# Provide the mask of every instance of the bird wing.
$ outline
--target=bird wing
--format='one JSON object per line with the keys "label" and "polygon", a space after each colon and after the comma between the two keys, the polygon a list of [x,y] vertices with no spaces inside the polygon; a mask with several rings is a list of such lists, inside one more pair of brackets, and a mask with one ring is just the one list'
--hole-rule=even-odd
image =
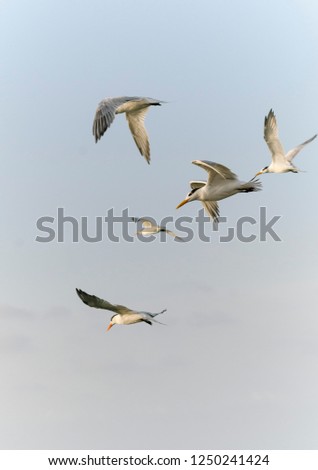
{"label": "bird wing", "polygon": [[167,229],[163,229],[165,232],[175,238],[176,240],[183,241],[183,239],[175,234],[173,231]]}
{"label": "bird wing", "polygon": [[81,300],[87,305],[94,308],[97,308],[109,310],[115,312],[119,314],[123,314],[132,313],[132,310],[131,310],[124,306],[120,305],[112,304],[105,300],[98,297],[97,296],[88,294],[80,289],[76,289],[76,291]]}
{"label": "bird wing", "polygon": [[190,185],[191,189],[199,189],[207,184],[206,183],[205,181],[190,181]]}
{"label": "bird wing", "polygon": [[288,151],[285,158],[287,159],[287,161],[291,162],[294,157],[301,151],[303,147],[314,140],[317,136],[317,134],[313,136],[313,137],[306,141],[294,148]]}
{"label": "bird wing", "polygon": [[194,160],[192,163],[204,169],[208,172],[208,178],[207,185],[216,184],[221,184],[225,180],[233,180],[237,179],[237,175],[233,173],[230,169],[221,164],[209,161]]}
{"label": "bird wing", "polygon": [[149,165],[150,161],[150,146],[147,133],[145,128],[144,123],[145,116],[149,108],[149,106],[141,109],[137,111],[126,112],[126,116],[130,130],[137,146],[141,154],[146,160]]}
{"label": "bird wing", "polygon": [[264,138],[267,144],[272,155],[273,162],[285,162],[286,158],[284,149],[278,137],[278,130],[276,118],[274,113],[272,109],[269,112],[268,116],[265,117],[264,126]]}
{"label": "bird wing", "polygon": [[117,108],[128,101],[136,99],[135,97],[118,97],[114,98],[107,98],[101,101],[98,106],[95,114],[92,131],[96,142],[103,136],[106,131],[110,126],[115,118],[116,110]]}
{"label": "bird wing", "polygon": [[211,218],[213,218],[213,220],[217,222],[218,220],[219,214],[219,210],[218,203],[215,201],[201,201],[205,209]]}

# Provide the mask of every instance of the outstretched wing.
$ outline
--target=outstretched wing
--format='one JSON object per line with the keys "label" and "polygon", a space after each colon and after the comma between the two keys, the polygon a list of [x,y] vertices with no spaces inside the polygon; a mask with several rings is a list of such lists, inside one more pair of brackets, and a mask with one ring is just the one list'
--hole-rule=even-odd
{"label": "outstretched wing", "polygon": [[168,229],[164,229],[166,228],[162,229],[163,230],[168,234],[173,237],[174,237],[175,240],[179,241],[183,241],[183,238],[182,238],[177,235],[172,231]]}
{"label": "outstretched wing", "polygon": [[95,114],[92,131],[96,142],[103,136],[106,131],[110,126],[115,118],[116,109],[123,104],[133,99],[129,97],[117,97],[115,98],[108,98],[101,101],[98,106]]}
{"label": "outstretched wing", "polygon": [[80,289],[76,289],[76,291],[81,300],[87,305],[91,307],[96,308],[104,309],[112,311],[118,313],[118,314],[131,313],[132,311],[126,307],[121,305],[112,304],[105,300],[98,297],[97,296],[88,294]]}
{"label": "outstretched wing", "polygon": [[207,184],[206,183],[205,181],[190,181],[190,185],[191,189],[199,189]]}
{"label": "outstretched wing", "polygon": [[267,144],[272,155],[273,162],[285,162],[285,152],[283,147],[278,137],[278,130],[276,118],[274,113],[272,109],[269,112],[268,116],[265,117],[264,126],[264,138]]}
{"label": "outstretched wing", "polygon": [[203,160],[204,161],[198,160],[193,160],[192,163],[202,168],[208,172],[208,179],[207,184],[209,185],[214,184],[218,184],[225,180],[237,180],[237,175],[233,173],[230,169],[221,164],[214,162]]}
{"label": "outstretched wing", "polygon": [[218,203],[214,201],[201,201],[205,209],[212,219],[216,222],[218,221],[219,214],[219,210]]}
{"label": "outstretched wing", "polygon": [[135,111],[126,112],[126,116],[130,130],[137,146],[141,154],[146,160],[149,165],[150,161],[150,146],[147,133],[145,128],[144,123],[145,116],[149,108],[149,106],[146,107],[139,110]]}
{"label": "outstretched wing", "polygon": [[313,141],[317,136],[317,134],[313,136],[313,137],[306,141],[294,148],[288,151],[288,153],[286,154],[286,158],[290,163],[292,160],[302,149],[304,147],[309,143]]}

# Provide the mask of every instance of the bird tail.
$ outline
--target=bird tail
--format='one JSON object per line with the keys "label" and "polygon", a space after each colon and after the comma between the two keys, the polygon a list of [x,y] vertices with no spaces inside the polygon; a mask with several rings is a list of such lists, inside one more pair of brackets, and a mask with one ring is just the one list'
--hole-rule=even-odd
{"label": "bird tail", "polygon": [[262,184],[258,179],[254,181],[251,181],[244,183],[242,183],[240,188],[240,192],[252,192],[261,190],[262,186]]}
{"label": "bird tail", "polygon": [[160,315],[161,314],[167,311],[167,309],[166,309],[162,310],[162,311],[155,314],[152,314],[153,316],[151,320],[152,321],[163,325],[167,325],[166,324],[159,321],[154,318],[154,316]]}

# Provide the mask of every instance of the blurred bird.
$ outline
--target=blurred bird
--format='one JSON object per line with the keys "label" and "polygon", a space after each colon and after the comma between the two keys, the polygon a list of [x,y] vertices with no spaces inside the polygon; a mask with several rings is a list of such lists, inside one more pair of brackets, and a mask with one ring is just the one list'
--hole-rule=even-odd
{"label": "blurred bird", "polygon": [[179,241],[183,241],[183,239],[175,234],[174,232],[165,228],[165,227],[154,224],[151,219],[143,218],[137,218],[133,217],[131,218],[136,224],[141,223],[142,226],[140,230],[137,231],[137,234],[140,234],[144,236],[153,235],[158,234],[156,233],[164,232],[170,235]]}
{"label": "blurred bird", "polygon": [[144,123],[145,116],[150,106],[159,106],[164,102],[152,98],[136,97],[117,97],[113,98],[108,98],[101,101],[97,108],[93,124],[93,134],[95,137],[95,143],[99,140],[110,126],[115,118],[115,115],[121,113],[126,113],[126,117],[131,132],[137,146],[141,154],[149,164],[150,162],[150,145]]}
{"label": "blurred bird", "polygon": [[261,184],[257,179],[256,181],[242,182],[238,180],[236,175],[228,168],[218,163],[207,161],[194,160],[192,163],[199,166],[208,172],[208,181],[190,181],[191,190],[187,196],[177,207],[177,209],[189,202],[197,200],[201,201],[208,214],[216,221],[218,222],[219,210],[217,201],[224,199],[240,192],[251,192],[261,190]]}
{"label": "blurred bird", "polygon": [[91,307],[109,310],[115,312],[115,315],[112,316],[109,324],[107,330],[108,331],[113,325],[118,324],[128,325],[140,322],[144,322],[152,326],[152,322],[161,323],[153,318],[154,317],[167,311],[167,309],[161,310],[163,311],[157,313],[143,312],[132,310],[124,306],[120,305],[112,304],[107,301],[97,297],[93,295],[88,294],[80,289],[76,289],[76,291],[81,300],[87,305]]}
{"label": "blurred bird", "polygon": [[253,179],[259,175],[266,173],[281,173],[292,172],[297,173],[301,170],[294,166],[292,162],[293,158],[301,151],[303,147],[314,140],[317,136],[317,134],[313,136],[313,137],[285,153],[284,149],[278,137],[278,129],[275,115],[272,109],[271,109],[265,118],[264,127],[264,138],[272,155],[272,161],[270,165],[265,167],[257,173]]}

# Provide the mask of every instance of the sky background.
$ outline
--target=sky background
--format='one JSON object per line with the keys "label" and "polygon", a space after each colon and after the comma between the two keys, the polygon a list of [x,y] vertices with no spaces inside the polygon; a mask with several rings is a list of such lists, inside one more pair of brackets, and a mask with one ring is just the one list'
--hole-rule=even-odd
{"label": "sky background", "polygon": [[[126,207],[133,216],[149,215],[159,221],[166,216],[196,216],[202,205],[196,202],[174,210],[189,190],[189,180],[206,179],[206,172],[190,163],[196,158],[222,162],[246,181],[271,160],[263,136],[264,117],[272,107],[277,116],[281,139],[287,151],[318,132],[318,5],[310,1],[160,0],[21,1],[1,0],[0,5],[0,121],[1,194],[0,339],[1,396],[0,445],[2,449],[204,449],[222,448],[317,449],[318,435],[317,249],[318,143],[313,141],[297,158],[296,163],[306,173],[262,176],[263,192],[236,196],[220,202],[221,215],[228,218],[221,228],[223,234],[243,216],[258,218],[260,206],[267,207],[268,216],[282,215],[275,228],[282,241],[220,243],[215,232],[210,243],[203,243],[196,235],[190,243],[165,242],[110,242],[106,237],[101,243],[72,242],[68,231],[64,243],[36,243],[38,217],[56,215],[58,206],[74,217],[87,216],[93,232],[95,216],[104,216],[111,207],[118,216]],[[139,155],[123,115],[119,115],[97,146],[90,130],[98,102],[107,96],[148,96],[168,102],[150,110],[145,121],[151,144],[151,166]],[[145,311],[169,310],[159,319],[168,325],[117,326],[105,334],[111,312],[89,309],[75,294],[76,287],[114,302]],[[257,233],[259,223],[246,232]]]}

